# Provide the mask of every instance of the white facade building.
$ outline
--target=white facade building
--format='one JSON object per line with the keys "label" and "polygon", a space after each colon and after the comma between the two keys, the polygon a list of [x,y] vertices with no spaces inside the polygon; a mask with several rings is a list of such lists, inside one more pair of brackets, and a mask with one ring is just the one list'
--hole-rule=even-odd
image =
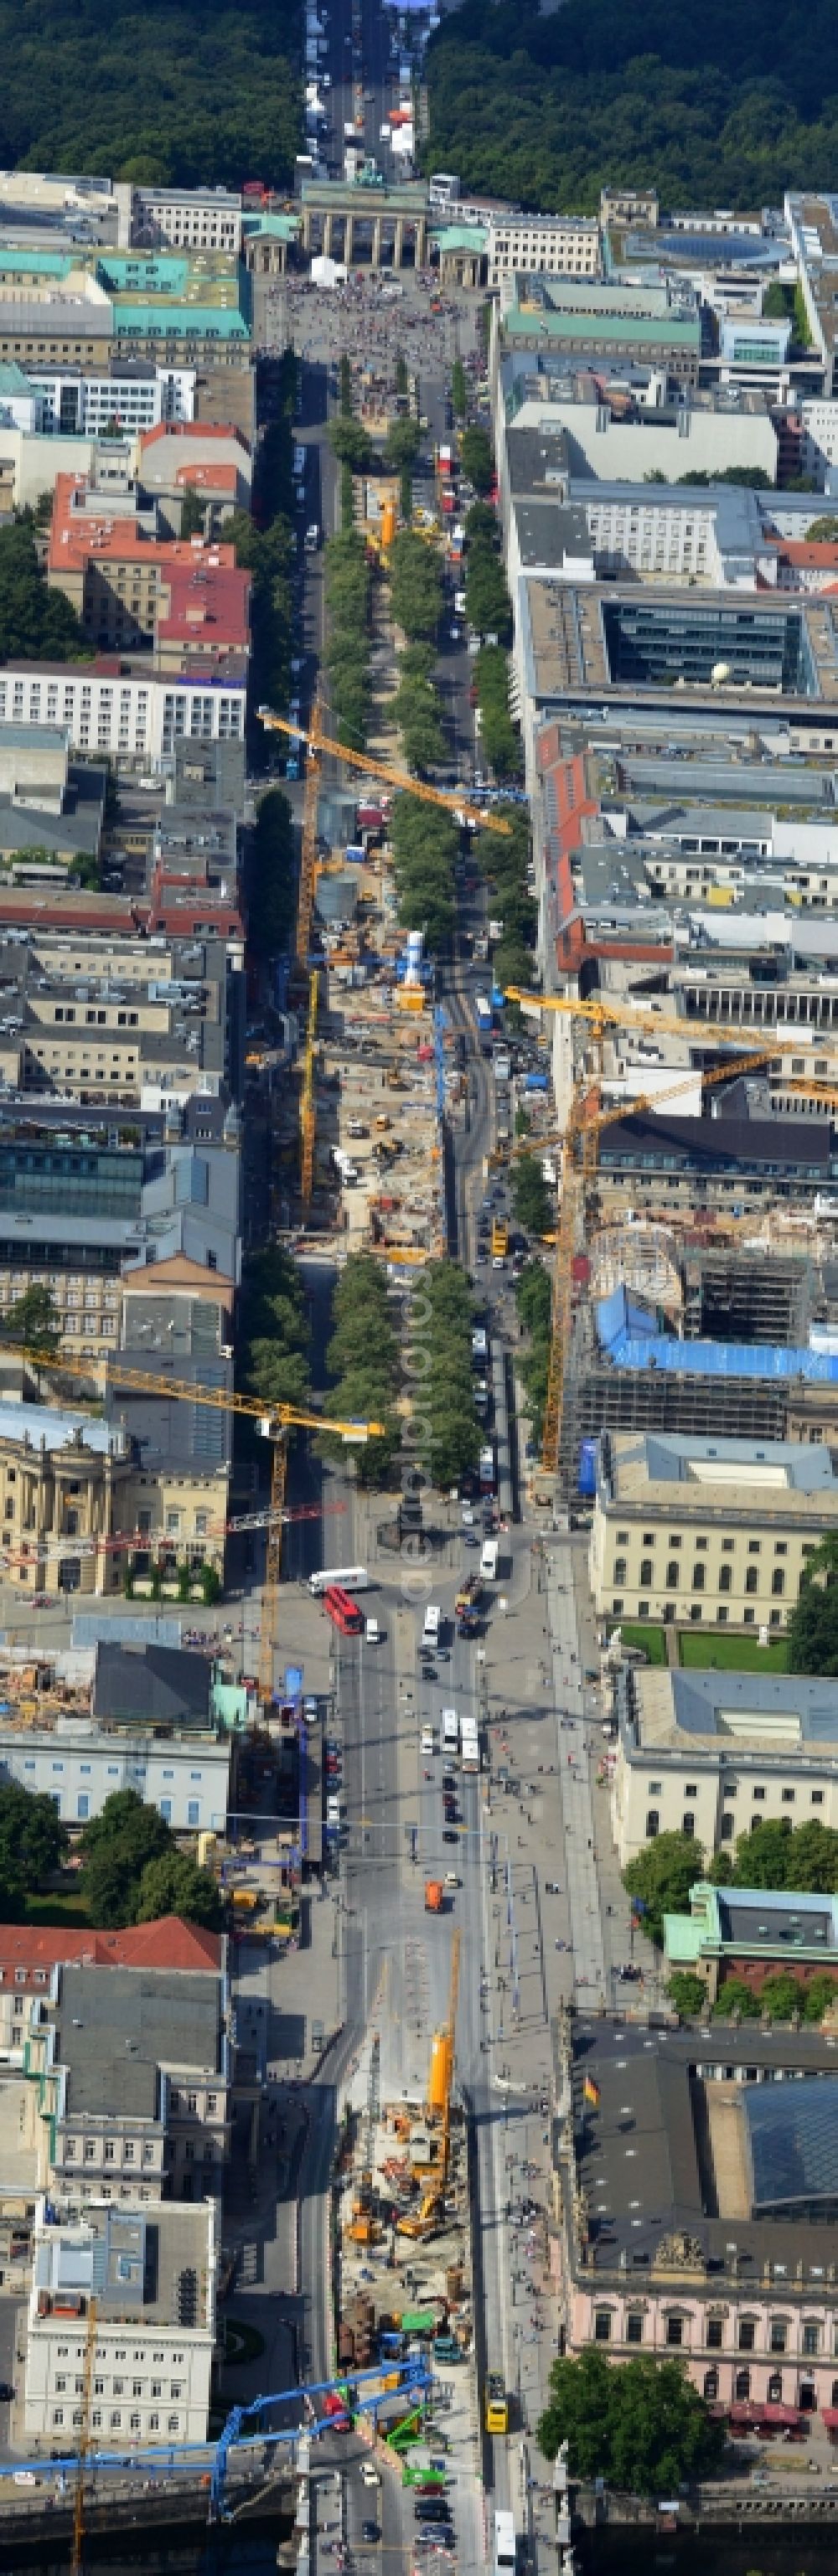
{"label": "white facade building", "polygon": [[50,1794],[65,1824],[81,1826],[101,1813],[107,1797],[130,1787],[149,1805],[154,1805],[175,1833],[225,1830],[230,1758],[230,1738],[146,1737],[104,1731],[82,1715],[57,1719],[54,1728],[17,1726],[0,1720],[0,1780],[12,1780],[28,1790]]}
{"label": "white facade building", "polygon": [[838,466],[838,399],[813,398],[800,404],[802,427],[801,452],[801,472],[821,489],[831,490],[835,489],[835,470]]}
{"label": "white facade building", "polygon": [[66,726],[74,752],[108,754],[119,763],[137,762],[156,766],[182,736],[210,741],[245,738],[246,678],[196,681],[177,675],[156,676],[148,667],[122,663],[115,657],[106,662],[80,665],[12,664],[0,669],[0,723],[39,726],[44,723]]}
{"label": "white facade building", "polygon": [[148,188],[139,185],[134,192],[132,216],[132,241],[137,246],[166,246],[221,251],[238,258],[241,247],[241,200],[239,195],[219,189]]}
{"label": "white facade building", "polygon": [[[596,219],[547,215],[510,210],[493,215],[487,231],[488,285],[495,286],[517,271],[586,278],[601,276],[600,229]],[[464,220],[463,207],[456,207],[457,220]]]}
{"label": "white facade building", "polygon": [[196,375],[194,368],[156,367],[137,361],[96,374],[64,368],[27,368],[28,380],[44,399],[44,426],[46,430],[99,437],[116,421],[124,435],[137,434],[169,421],[190,421],[194,420]]}
{"label": "white facade building", "polygon": [[36,2212],[33,2277],[27,2320],[24,2414],[25,2447],[73,2452],[82,2422],[91,2301],[96,2300],[90,2419],[94,2448],[130,2450],[170,2443],[203,2442],[206,2438],[216,2326],[215,2206],[211,2200],[192,2207],[156,2205],[154,2211],[93,2209],[82,2218],[48,2213],[43,2199]]}
{"label": "white facade building", "polygon": [[838,1703],[832,1680],[736,1671],[631,1669],[621,1674],[618,1686],[619,1727],[611,1800],[612,1831],[621,1869],[662,1832],[676,1831],[696,1840],[696,1856],[730,1848],[758,1822],[815,1823],[838,1828]]}

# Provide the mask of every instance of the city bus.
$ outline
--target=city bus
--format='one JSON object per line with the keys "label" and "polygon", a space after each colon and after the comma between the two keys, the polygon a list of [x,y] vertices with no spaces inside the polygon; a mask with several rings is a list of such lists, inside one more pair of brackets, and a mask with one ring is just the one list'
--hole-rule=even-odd
{"label": "city bus", "polygon": [[446,1706],[442,1711],[442,1749],[444,1756],[455,1757],[459,1748],[459,1723],[456,1709]]}
{"label": "city bus", "polygon": [[344,1635],[356,1635],[363,1633],[364,1623],[363,1615],[352,1595],[342,1587],[335,1585],[327,1588],[322,1597],[324,1609],[335,1627]]}
{"label": "city bus", "polygon": [[480,1757],[478,1724],[476,1718],[463,1716],[460,1728],[460,1742],[461,1768],[464,1773],[477,1773],[480,1769]]}
{"label": "city bus", "polygon": [[356,1592],[370,1588],[370,1579],[367,1569],[362,1566],[324,1568],[309,1577],[308,1586],[311,1596],[322,1597],[330,1587],[340,1587]]}
{"label": "city bus", "polygon": [[506,2511],[496,2511],[494,2518],[494,2576],[514,2576],[517,2558],[517,2548],[513,2513]]}
{"label": "city bus", "polygon": [[485,2428],[488,2434],[506,2434],[508,2430],[508,2405],[504,2379],[501,2373],[491,2371],[487,2377],[485,2392]]}

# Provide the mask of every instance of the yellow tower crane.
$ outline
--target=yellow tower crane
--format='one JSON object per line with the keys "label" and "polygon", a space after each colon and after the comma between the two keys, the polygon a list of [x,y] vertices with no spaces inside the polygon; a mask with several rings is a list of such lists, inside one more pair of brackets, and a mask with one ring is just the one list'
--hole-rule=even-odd
{"label": "yellow tower crane", "polygon": [[312,968],[309,978],[309,996],[304,1061],[301,1106],[301,1192],[303,1211],[307,1212],[311,1203],[313,1184],[313,1169],[316,1115],[315,1098],[315,1051],[318,999],[318,976],[316,968]]}
{"label": "yellow tower crane", "polygon": [[[338,1420],[286,1403],[276,1403],[224,1389],[210,1388],[120,1363],[118,1353],[110,1361],[113,1391],[146,1392],[255,1419],[273,1445],[271,1498],[260,1636],[259,1689],[264,1701],[270,1701],[273,1688],[273,1664],[278,1612],[278,1592],[281,1569],[282,1515],[286,1476],[286,1433],[299,1427],[332,1434],[349,1446],[383,1434],[384,1426],[376,1422]],[[36,1348],[14,1345],[21,1357],[29,1360],[38,1370],[67,1375],[69,1364],[67,1358],[44,1357]]]}
{"label": "yellow tower crane", "polygon": [[508,821],[476,805],[472,792],[464,787],[446,793],[374,756],[360,753],[324,733],[316,707],[309,728],[294,724],[264,706],[259,708],[258,714],[266,729],[275,730],[306,744],[309,756],[327,754],[400,792],[404,792],[447,812],[462,815],[469,828],[484,826],[506,836],[511,836],[512,826]]}
{"label": "yellow tower crane", "polygon": [[86,2497],[85,2478],[92,2437],[91,2404],[97,2329],[97,2302],[95,2296],[90,2297],[88,2308],[83,2374],[81,2420],[75,2478],[73,2534],[71,2557],[71,2576],[83,2576],[85,2545],[85,2507]]}

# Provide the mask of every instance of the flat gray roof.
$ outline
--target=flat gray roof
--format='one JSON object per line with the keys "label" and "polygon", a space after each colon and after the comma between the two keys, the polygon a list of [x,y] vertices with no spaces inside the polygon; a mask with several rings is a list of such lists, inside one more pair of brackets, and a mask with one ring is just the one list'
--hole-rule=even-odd
{"label": "flat gray roof", "polygon": [[159,2071],[221,2073],[221,1981],[209,1975],[146,1970],[98,1969],[86,1965],[61,1967],[60,1996],[55,2013],[55,2062],[68,2068],[67,2116],[108,2112],[156,2120],[159,2116]]}

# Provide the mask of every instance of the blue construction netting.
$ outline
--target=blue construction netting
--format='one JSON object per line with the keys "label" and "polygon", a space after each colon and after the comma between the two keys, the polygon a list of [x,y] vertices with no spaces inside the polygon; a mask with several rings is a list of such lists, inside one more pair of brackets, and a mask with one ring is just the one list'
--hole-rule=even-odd
{"label": "blue construction netting", "polygon": [[629,1370],[655,1369],[681,1375],[790,1381],[798,1378],[817,1383],[838,1383],[838,1354],[810,1348],[682,1340],[659,1332],[650,1314],[630,1300],[622,1287],[596,1305],[597,1334],[602,1348],[616,1367]]}

